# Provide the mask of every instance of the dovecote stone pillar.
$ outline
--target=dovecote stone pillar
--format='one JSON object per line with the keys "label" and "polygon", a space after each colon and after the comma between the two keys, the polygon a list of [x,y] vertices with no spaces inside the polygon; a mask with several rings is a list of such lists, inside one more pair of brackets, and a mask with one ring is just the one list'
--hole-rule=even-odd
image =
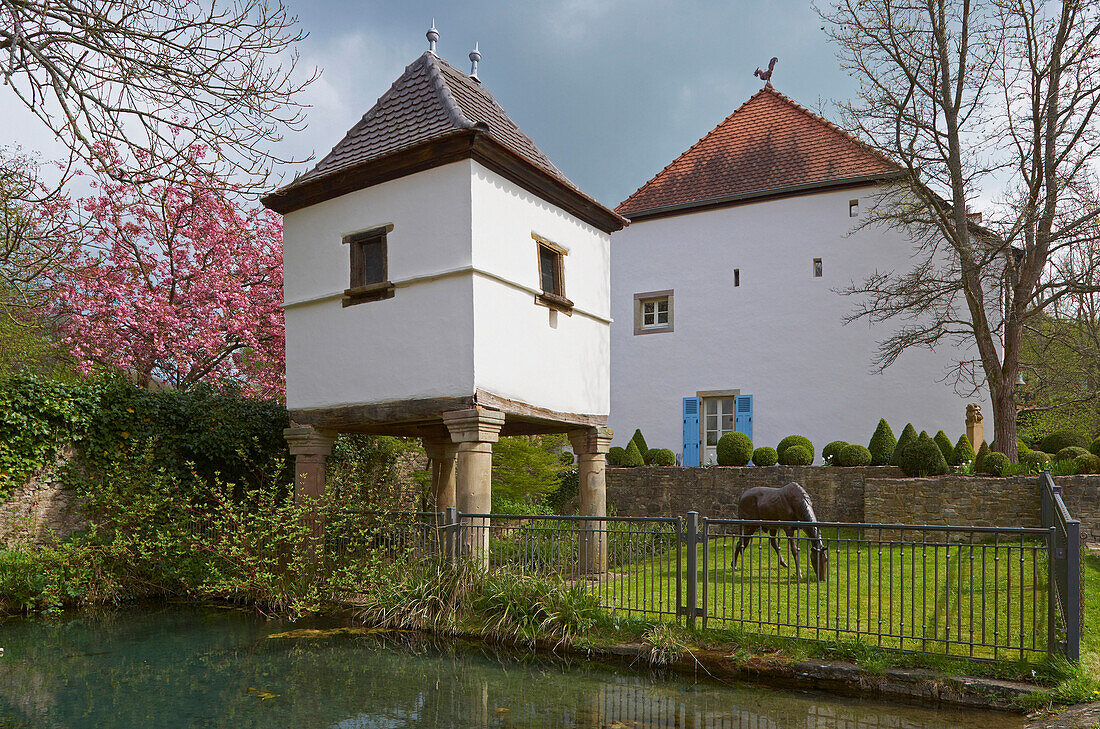
{"label": "dovecote stone pillar", "polygon": [[448,508],[457,506],[456,485],[456,457],[458,449],[458,445],[448,438],[423,438],[424,449],[430,460],[431,482],[435,512],[443,512]]}
{"label": "dovecote stone pillar", "polygon": [[[443,413],[443,420],[457,449],[456,476],[456,503],[458,511],[464,513],[490,513],[491,504],[492,444],[498,441],[500,430],[506,420],[503,412],[479,408]],[[463,551],[487,568],[489,555],[489,520],[484,517],[463,521]]]}
{"label": "dovecote stone pillar", "polygon": [[[578,460],[579,492],[579,516],[606,517],[606,458],[614,432],[608,427],[592,427],[570,431],[568,436]],[[607,543],[605,521],[593,520],[582,523],[579,539],[580,571],[590,574],[603,574],[607,567]]]}
{"label": "dovecote stone pillar", "polygon": [[300,501],[305,497],[315,498],[320,496],[325,490],[327,456],[331,454],[336,434],[328,431],[317,430],[311,426],[285,428],[283,432],[284,437],[288,443],[291,456],[294,457],[295,479],[295,500]]}

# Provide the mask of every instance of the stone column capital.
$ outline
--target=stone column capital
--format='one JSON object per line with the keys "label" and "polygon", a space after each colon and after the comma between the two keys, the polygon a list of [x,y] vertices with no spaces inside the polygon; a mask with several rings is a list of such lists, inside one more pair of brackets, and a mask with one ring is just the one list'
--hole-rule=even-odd
{"label": "stone column capital", "polygon": [[449,438],[431,437],[423,437],[421,442],[427,456],[434,461],[449,460],[454,459],[459,445]]}
{"label": "stone column capital", "polygon": [[441,415],[454,443],[468,443],[472,442],[493,443],[498,441],[501,428],[506,420],[503,412],[478,407],[466,410],[446,412]]}
{"label": "stone column capital", "polygon": [[331,453],[336,436],[335,432],[319,430],[310,426],[285,428],[283,432],[284,437],[288,444],[291,456],[321,456],[328,457]]}
{"label": "stone column capital", "polygon": [[607,427],[588,427],[569,431],[568,436],[574,452],[577,456],[586,455],[606,455],[609,450],[613,435],[612,429]]}

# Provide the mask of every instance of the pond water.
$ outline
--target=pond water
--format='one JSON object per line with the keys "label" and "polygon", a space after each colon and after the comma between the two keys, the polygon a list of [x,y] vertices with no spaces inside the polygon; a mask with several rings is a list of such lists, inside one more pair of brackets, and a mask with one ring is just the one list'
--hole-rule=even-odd
{"label": "pond water", "polygon": [[923,729],[1023,727],[1023,719],[1010,715],[861,702],[819,694],[776,691],[755,687],[722,685],[675,675],[616,668],[580,660],[551,659],[469,645],[359,634],[271,637],[280,633],[332,626],[266,620],[246,611],[168,607],[68,615],[54,621],[19,619],[0,622],[0,728],[227,727],[377,729],[412,727],[633,727],[856,729]]}

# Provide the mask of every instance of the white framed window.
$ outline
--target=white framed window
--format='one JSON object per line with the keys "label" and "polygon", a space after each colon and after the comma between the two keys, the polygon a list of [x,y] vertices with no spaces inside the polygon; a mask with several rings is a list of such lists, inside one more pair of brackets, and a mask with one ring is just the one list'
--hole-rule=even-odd
{"label": "white framed window", "polygon": [[669,290],[638,293],[634,295],[634,331],[635,335],[662,332],[673,332],[674,304],[674,292]]}

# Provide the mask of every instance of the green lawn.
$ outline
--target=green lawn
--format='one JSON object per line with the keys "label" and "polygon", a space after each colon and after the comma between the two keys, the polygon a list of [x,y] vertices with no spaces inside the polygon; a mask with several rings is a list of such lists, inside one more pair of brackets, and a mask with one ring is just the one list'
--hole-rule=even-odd
{"label": "green lawn", "polygon": [[[734,536],[713,537],[708,543],[706,563],[700,547],[699,607],[705,607],[706,627],[742,629],[746,632],[828,640],[859,640],[870,645],[981,658],[1040,658],[1046,653],[1047,562],[1039,542],[937,543],[905,542],[896,534],[867,534],[857,543],[855,533],[828,534],[830,558],[827,582],[817,582],[808,564],[808,542],[801,541],[802,580],[797,580],[794,570],[783,567],[765,539],[755,539],[734,572],[731,568]],[[672,548],[662,554],[612,568],[611,578],[594,587],[605,606],[642,617],[641,607],[655,617],[676,615],[676,551]],[[1100,651],[1100,646],[1090,642],[1090,651]],[[784,540],[780,543],[789,562]]]}

